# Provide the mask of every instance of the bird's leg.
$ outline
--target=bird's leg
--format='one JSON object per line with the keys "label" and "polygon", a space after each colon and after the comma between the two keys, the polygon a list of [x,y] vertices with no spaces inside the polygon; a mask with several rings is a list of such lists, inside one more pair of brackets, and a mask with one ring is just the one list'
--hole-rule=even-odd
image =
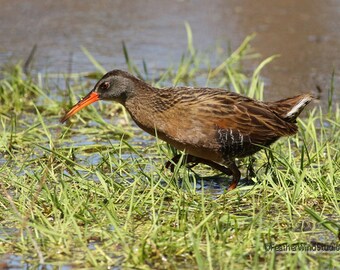
{"label": "bird's leg", "polygon": [[[165,168],[170,169],[171,172],[173,172],[175,167],[175,163],[176,165],[179,161],[182,155],[180,154],[179,154],[175,156],[170,160],[165,163]],[[185,160],[187,159],[187,155],[186,155],[182,158]]]}
{"label": "bird's leg", "polygon": [[[179,154],[175,156],[171,159],[172,160],[166,162],[165,165],[166,168],[171,170],[173,173],[174,169],[176,163],[177,164],[183,155]],[[199,162],[196,160],[197,158],[191,155],[184,155],[183,160],[185,164],[191,163],[195,163],[189,167],[191,168],[197,165]]]}
{"label": "bird's leg", "polygon": [[[186,163],[194,163],[192,167],[196,166],[199,163],[205,164],[217,170],[218,170],[227,175],[232,175],[233,177],[232,183],[230,185],[228,189],[228,191],[230,191],[236,188],[239,181],[241,177],[241,174],[238,168],[235,163],[235,161],[229,161],[225,164],[227,167],[224,166],[219,164],[212,161],[190,155],[186,155],[185,154],[184,159]],[[175,164],[179,161],[182,155],[178,155],[174,156],[171,160],[166,162],[165,167],[173,172]]]}
{"label": "bird's leg", "polygon": [[[193,164],[190,168],[195,166],[199,163],[201,163],[209,166],[217,170],[218,170],[227,175],[233,175],[233,173],[231,170],[224,166],[214,162],[210,160],[208,160],[190,155],[186,155],[184,158],[185,162],[188,163],[193,163]],[[177,156],[173,157],[171,161],[166,162],[165,167],[171,170],[172,172],[174,169],[174,163],[178,163],[181,157],[181,155],[175,155]]]}
{"label": "bird's leg", "polygon": [[231,161],[233,162],[229,162],[226,164],[231,171],[233,176],[233,180],[228,189],[228,191],[230,191],[236,188],[241,176],[241,174],[238,168],[235,163],[235,161]]}
{"label": "bird's leg", "polygon": [[249,163],[247,167],[247,179],[252,180],[250,179],[256,176],[255,171],[253,165],[253,164],[255,160],[255,158],[251,157],[249,159]]}
{"label": "bird's leg", "polygon": [[228,168],[224,166],[214,162],[210,160],[207,160],[205,159],[192,156],[190,156],[194,159],[191,161],[197,163],[194,166],[198,164],[199,163],[201,163],[209,166],[227,175],[231,175],[233,174],[231,170]]}

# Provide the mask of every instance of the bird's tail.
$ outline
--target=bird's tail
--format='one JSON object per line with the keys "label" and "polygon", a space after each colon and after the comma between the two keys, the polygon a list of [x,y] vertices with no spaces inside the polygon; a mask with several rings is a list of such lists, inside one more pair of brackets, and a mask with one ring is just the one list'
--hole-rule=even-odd
{"label": "bird's tail", "polygon": [[303,110],[307,104],[308,104],[312,101],[313,97],[312,95],[308,94],[303,94],[301,95],[296,96],[289,98],[288,98],[273,102],[268,102],[267,104],[271,110],[285,120],[292,123],[296,122],[296,119]]}

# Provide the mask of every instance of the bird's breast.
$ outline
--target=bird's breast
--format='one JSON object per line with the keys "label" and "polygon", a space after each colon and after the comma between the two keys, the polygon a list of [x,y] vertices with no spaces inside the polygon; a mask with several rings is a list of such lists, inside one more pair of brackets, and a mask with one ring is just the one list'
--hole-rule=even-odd
{"label": "bird's breast", "polygon": [[142,129],[148,133],[159,138],[180,150],[185,150],[188,154],[222,163],[222,157],[220,151],[220,146],[217,137],[217,132],[216,127],[213,122],[208,121],[208,119],[203,118],[198,115],[190,114],[189,108],[172,108],[162,111],[149,110],[151,108],[142,108],[139,106],[134,106],[128,110],[136,124]]}

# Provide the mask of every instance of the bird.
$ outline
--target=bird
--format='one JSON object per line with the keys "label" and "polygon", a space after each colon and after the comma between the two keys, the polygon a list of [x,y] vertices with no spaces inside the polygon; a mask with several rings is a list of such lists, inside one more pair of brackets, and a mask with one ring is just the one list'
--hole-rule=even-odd
{"label": "bird", "polygon": [[[232,181],[227,190],[234,190],[242,176],[234,160],[252,155],[265,147],[269,146],[281,137],[295,134],[298,130],[296,119],[305,107],[314,97],[310,94],[302,94],[272,102],[265,102],[253,99],[234,92],[219,88],[176,86],[178,87],[156,88],[128,72],[116,69],[107,73],[97,82],[92,90],[66,113],[59,121],[63,123],[76,113],[88,105],[100,100],[117,102],[123,105],[129,113],[134,122],[144,131],[163,140],[177,149],[185,152],[187,162],[204,163],[232,177]],[[181,155],[177,155],[166,165],[169,167],[180,160]]]}

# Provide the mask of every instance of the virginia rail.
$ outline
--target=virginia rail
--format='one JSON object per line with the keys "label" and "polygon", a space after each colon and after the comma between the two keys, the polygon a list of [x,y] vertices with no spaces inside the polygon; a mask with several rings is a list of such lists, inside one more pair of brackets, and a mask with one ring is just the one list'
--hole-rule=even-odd
{"label": "virginia rail", "polygon": [[[281,137],[295,134],[297,130],[296,119],[307,104],[312,100],[312,95],[304,94],[274,102],[261,102],[223,89],[211,88],[177,87],[155,88],[127,72],[119,70],[113,70],[104,75],[96,84],[92,91],[71,108],[60,120],[62,123],[84,107],[99,100],[112,100],[121,103],[127,110],[137,125],[145,131],[165,141],[178,149],[186,151],[188,162],[204,163],[234,177],[228,190],[234,189],[240,179],[240,172],[235,163],[235,158],[242,158],[253,154],[263,147],[267,147]],[[177,162],[180,156],[174,156],[173,161]]]}

